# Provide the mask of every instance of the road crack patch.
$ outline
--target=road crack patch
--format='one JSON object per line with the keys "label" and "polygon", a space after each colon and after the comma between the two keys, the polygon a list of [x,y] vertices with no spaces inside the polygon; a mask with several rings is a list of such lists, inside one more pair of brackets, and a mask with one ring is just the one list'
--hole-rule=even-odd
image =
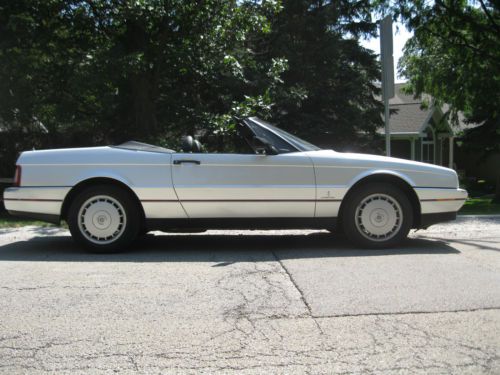
{"label": "road crack patch", "polygon": [[295,280],[293,276],[289,271],[281,260],[274,251],[270,251],[276,261],[280,265],[282,269],[288,277],[293,286],[297,290],[300,295],[301,300],[307,309],[309,317],[313,320],[317,328],[321,335],[325,335],[323,331],[312,312],[312,308],[306,298],[304,293],[298,284]]}

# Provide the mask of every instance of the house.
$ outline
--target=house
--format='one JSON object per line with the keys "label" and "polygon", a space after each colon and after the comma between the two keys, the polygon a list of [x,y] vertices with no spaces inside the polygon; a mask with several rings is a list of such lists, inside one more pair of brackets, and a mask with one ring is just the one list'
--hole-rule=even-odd
{"label": "house", "polygon": [[[445,115],[449,108],[448,104],[441,106],[434,105],[431,95],[423,94],[421,98],[416,98],[411,94],[406,94],[403,89],[406,83],[397,83],[395,87],[395,95],[389,102],[390,110],[391,156],[401,158],[435,164],[457,169],[456,159],[458,155],[460,160],[459,168],[464,170],[462,153],[457,147],[457,137],[461,135],[462,131],[478,125],[466,124],[463,116],[459,113],[459,124],[452,126]],[[349,145],[345,148],[339,147],[343,151],[351,151],[367,153],[376,153],[383,152],[384,148],[385,127],[381,127],[377,132],[381,137],[373,139],[371,145]],[[329,134],[312,135],[308,138],[315,144],[323,148],[331,148],[335,141],[334,135]],[[457,151],[461,154],[457,155]]]}
{"label": "house", "polygon": [[[444,114],[447,110],[447,107],[434,106],[431,96],[423,94],[421,98],[416,98],[403,92],[404,83],[395,84],[395,97],[389,100],[390,112],[391,156],[441,165],[452,168],[454,167],[454,142],[457,132],[464,129],[465,125],[461,124],[457,127],[451,127]],[[381,128],[378,132],[385,137],[385,129]]]}

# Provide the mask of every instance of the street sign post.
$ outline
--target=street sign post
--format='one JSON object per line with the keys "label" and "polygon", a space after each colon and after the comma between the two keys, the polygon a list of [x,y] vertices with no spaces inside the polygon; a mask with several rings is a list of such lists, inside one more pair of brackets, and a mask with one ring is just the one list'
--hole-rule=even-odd
{"label": "street sign post", "polygon": [[380,23],[380,46],[381,54],[382,76],[382,94],[384,105],[385,136],[386,150],[386,155],[391,156],[390,133],[390,123],[389,100],[390,98],[394,97],[394,73],[393,50],[392,16],[386,16]]}

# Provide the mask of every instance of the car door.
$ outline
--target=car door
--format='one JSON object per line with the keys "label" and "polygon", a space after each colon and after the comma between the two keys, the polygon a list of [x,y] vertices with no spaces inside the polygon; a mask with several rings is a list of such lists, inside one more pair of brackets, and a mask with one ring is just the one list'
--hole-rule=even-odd
{"label": "car door", "polygon": [[275,155],[243,154],[189,153],[173,153],[172,170],[173,184],[178,197],[189,218],[209,218],[290,217],[314,217],[315,205],[315,177],[311,159],[302,152],[294,152]]}

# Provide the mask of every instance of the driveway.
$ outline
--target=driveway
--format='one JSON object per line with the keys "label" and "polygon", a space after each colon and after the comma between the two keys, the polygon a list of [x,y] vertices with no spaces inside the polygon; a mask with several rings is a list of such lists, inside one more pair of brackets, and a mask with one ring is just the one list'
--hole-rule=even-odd
{"label": "driveway", "polygon": [[33,227],[0,230],[0,373],[10,374],[81,373],[233,373],[242,374],[281,373],[346,374],[350,373],[407,374],[500,374],[500,217],[462,217],[458,221],[414,233],[402,247],[388,250],[362,250],[353,247],[343,239],[321,231],[211,231],[200,235],[152,233],[126,253],[111,255],[88,254],[75,246],[65,230]]}

